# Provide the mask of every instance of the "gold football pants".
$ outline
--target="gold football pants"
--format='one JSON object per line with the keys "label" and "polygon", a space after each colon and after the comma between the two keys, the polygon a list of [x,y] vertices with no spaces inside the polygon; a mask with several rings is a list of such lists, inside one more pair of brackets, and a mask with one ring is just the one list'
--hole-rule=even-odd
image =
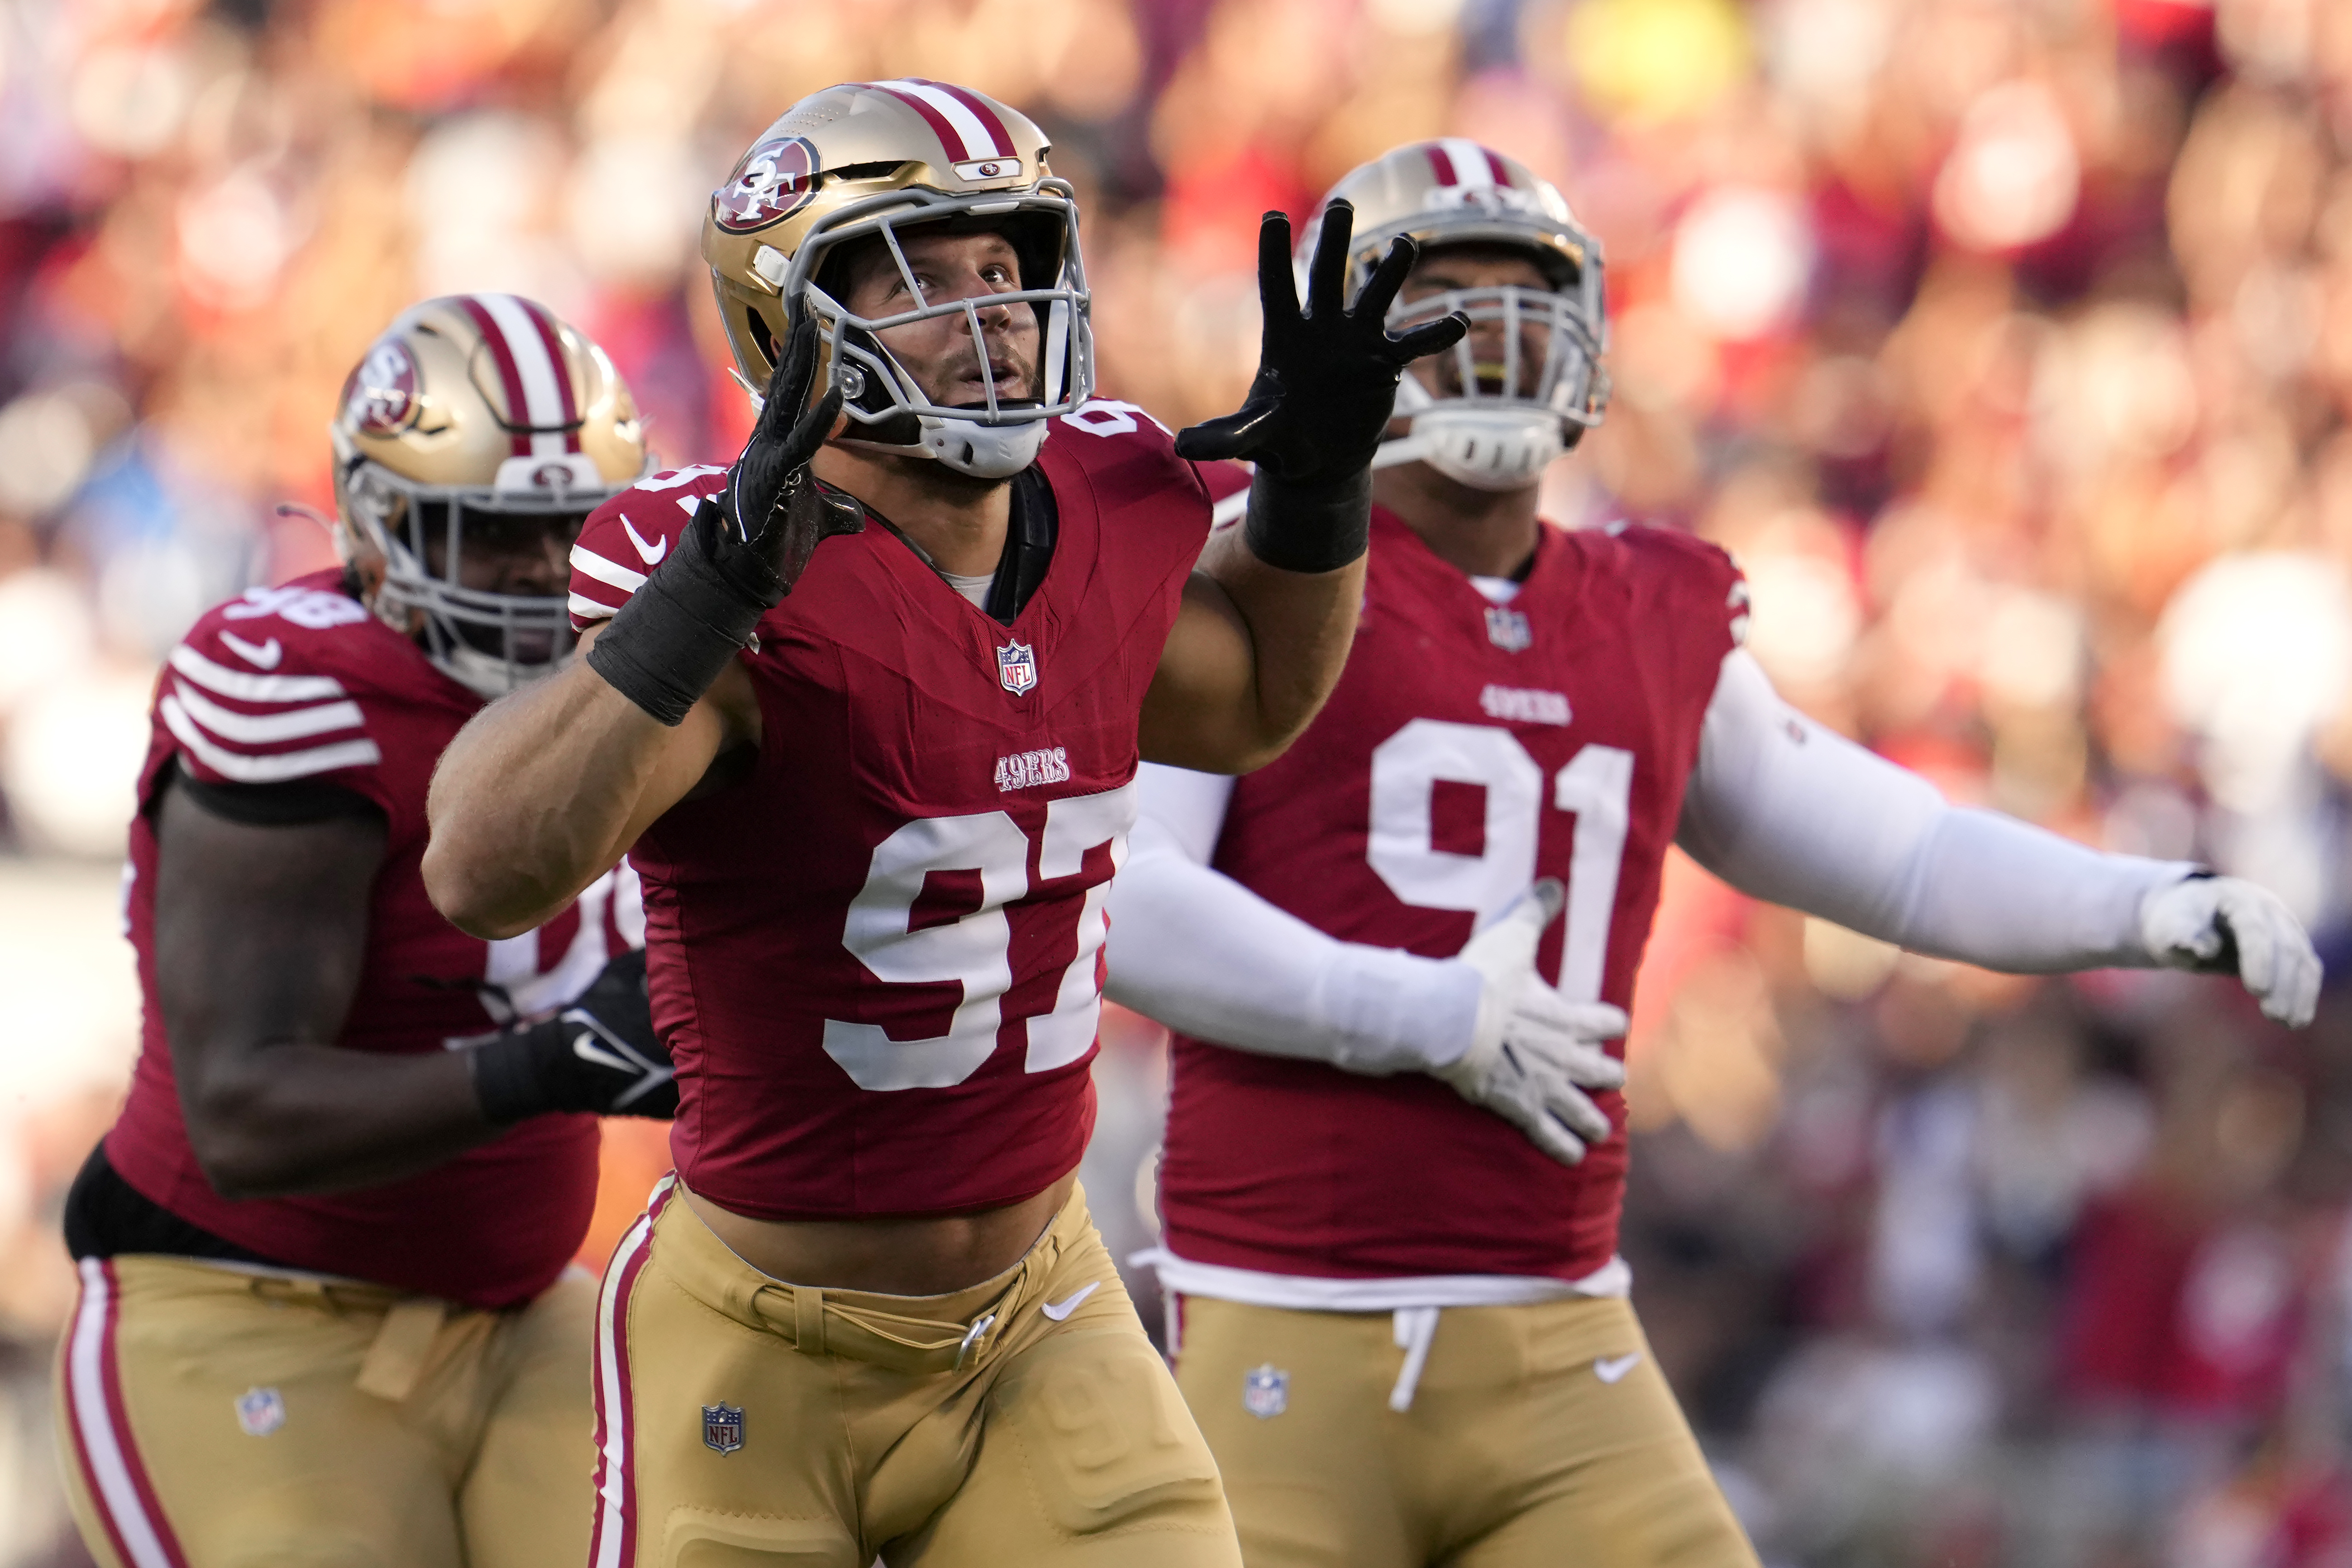
{"label": "gold football pants", "polygon": [[1447,1309],[1441,1312],[1404,1411],[1390,1407],[1405,1360],[1394,1315],[1293,1310],[1184,1297],[1177,1379],[1220,1465],[1249,1568],[1756,1568],[1758,1560],[1727,1507],[1626,1301],[1579,1298],[1535,1306]]}
{"label": "gold football pants", "polygon": [[138,1255],[80,1263],[81,1294],[59,1350],[56,1421],[70,1504],[85,1543],[102,1568],[527,1568],[582,1562],[589,1535],[590,1405],[587,1369],[594,1300],[593,1281],[574,1270],[525,1308],[493,1314],[366,1285],[251,1274],[194,1260]]}
{"label": "gold football pants", "polygon": [[608,1268],[596,1323],[598,1510],[593,1568],[866,1568],[878,1556],[890,1567],[1238,1568],[1241,1561],[1213,1459],[1129,1302],[1077,1193],[1012,1270],[961,1292],[919,1299],[791,1286],[751,1269],[720,1242],[666,1182]]}

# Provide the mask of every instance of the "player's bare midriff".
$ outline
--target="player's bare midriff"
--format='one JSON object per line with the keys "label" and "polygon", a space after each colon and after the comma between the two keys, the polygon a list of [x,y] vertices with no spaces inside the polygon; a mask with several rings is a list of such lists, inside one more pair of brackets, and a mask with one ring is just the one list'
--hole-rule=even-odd
{"label": "player's bare midriff", "polygon": [[1074,1172],[1032,1197],[1001,1207],[962,1215],[886,1216],[835,1221],[770,1221],[738,1215],[680,1185],[694,1213],[745,1263],[773,1279],[794,1284],[903,1296],[948,1294],[988,1279],[1017,1264],[1068,1200],[1077,1180]]}

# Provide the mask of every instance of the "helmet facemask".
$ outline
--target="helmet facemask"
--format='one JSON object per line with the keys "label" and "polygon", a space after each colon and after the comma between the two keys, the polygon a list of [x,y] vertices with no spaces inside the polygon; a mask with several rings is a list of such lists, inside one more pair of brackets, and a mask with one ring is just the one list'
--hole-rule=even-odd
{"label": "helmet facemask", "polygon": [[567,660],[576,641],[564,594],[526,595],[468,587],[461,580],[467,550],[504,554],[532,549],[550,550],[561,560],[593,509],[616,491],[583,462],[575,465],[580,484],[557,483],[523,492],[484,487],[428,486],[410,481],[380,464],[362,458],[347,466],[338,489],[352,546],[381,555],[383,572],[370,605],[385,623],[417,640],[429,659],[452,679],[486,698],[496,698],[553,673]]}
{"label": "helmet facemask", "polygon": [[[1050,177],[1017,195],[938,196],[919,189],[904,190],[853,205],[822,221],[796,250],[780,289],[786,299],[815,312],[822,325],[832,384],[840,385],[851,424],[842,444],[933,458],[958,472],[988,479],[1007,479],[1034,461],[1051,418],[1075,411],[1093,394],[1094,370],[1088,294],[1076,235],[1076,209],[1066,183]],[[899,238],[909,228],[934,226],[1002,233],[1019,258],[1022,289],[950,300],[927,299]],[[879,335],[919,321],[959,317],[971,338],[984,398],[973,405],[937,404]],[[876,318],[856,314],[839,297],[849,292],[839,268],[825,265],[845,245],[870,237],[880,240],[915,306]],[[1035,388],[1004,385],[994,373],[981,311],[1009,307],[1031,309],[1039,325]]]}
{"label": "helmet facemask", "polygon": [[1605,329],[1598,256],[1580,267],[1567,267],[1556,254],[1529,252],[1554,277],[1552,289],[1505,284],[1444,290],[1399,302],[1389,314],[1390,330],[1400,332],[1457,311],[1470,319],[1471,331],[1449,351],[1405,372],[1399,384],[1396,416],[1412,420],[1409,437],[1385,444],[1375,467],[1420,460],[1465,486],[1499,492],[1537,483],[1544,468],[1601,420],[1610,391],[1602,362]]}

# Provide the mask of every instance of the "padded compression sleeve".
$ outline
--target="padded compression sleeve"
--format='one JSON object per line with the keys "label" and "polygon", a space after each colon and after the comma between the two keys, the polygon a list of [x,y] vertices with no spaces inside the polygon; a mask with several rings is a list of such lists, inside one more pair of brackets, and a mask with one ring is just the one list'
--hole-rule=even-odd
{"label": "padded compression sleeve", "polygon": [[1108,996],[1185,1034],[1260,1054],[1321,1061],[1355,1072],[1381,1075],[1450,1064],[1467,1048],[1475,1027],[1481,988],[1479,973],[1464,963],[1339,941],[1275,906],[1204,864],[1213,850],[1233,783],[1225,777],[1146,763],[1139,777],[1140,812],[1127,860],[1111,885]]}
{"label": "padded compression sleeve", "polygon": [[1913,951],[2013,973],[2054,973],[2105,966],[2152,967],[2158,963],[2141,939],[2139,911],[2147,894],[2199,871],[2194,865],[2097,852],[1998,812],[1952,806],[1926,781],[1801,716],[1782,701],[1752,656],[1737,649],[1724,660],[1679,825],[1676,842],[1705,868],[1750,896],[1801,910]]}

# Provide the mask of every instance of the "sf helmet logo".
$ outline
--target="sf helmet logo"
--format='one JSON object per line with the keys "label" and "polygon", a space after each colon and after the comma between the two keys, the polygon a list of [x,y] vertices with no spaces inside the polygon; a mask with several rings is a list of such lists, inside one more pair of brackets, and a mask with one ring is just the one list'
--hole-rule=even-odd
{"label": "sf helmet logo", "polygon": [[801,136],[764,140],[749,150],[730,178],[713,195],[713,216],[719,228],[741,234],[762,228],[791,216],[813,198],[818,184],[819,156],[812,142]]}
{"label": "sf helmet logo", "polygon": [[346,414],[363,434],[379,437],[397,434],[414,419],[418,410],[416,364],[407,347],[397,337],[380,340],[347,379],[341,396]]}

